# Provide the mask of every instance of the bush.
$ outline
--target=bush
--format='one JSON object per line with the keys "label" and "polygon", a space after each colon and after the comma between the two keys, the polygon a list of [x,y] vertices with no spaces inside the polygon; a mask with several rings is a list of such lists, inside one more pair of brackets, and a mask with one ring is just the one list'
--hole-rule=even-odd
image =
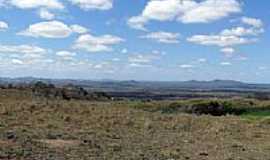
{"label": "bush", "polygon": [[186,113],[200,115],[205,115],[220,116],[230,114],[239,115],[245,112],[245,109],[234,107],[232,103],[228,102],[214,101],[202,101],[198,102],[189,104],[175,103],[170,104],[169,106],[161,109],[161,112],[164,113],[175,113],[179,112],[182,113]]}

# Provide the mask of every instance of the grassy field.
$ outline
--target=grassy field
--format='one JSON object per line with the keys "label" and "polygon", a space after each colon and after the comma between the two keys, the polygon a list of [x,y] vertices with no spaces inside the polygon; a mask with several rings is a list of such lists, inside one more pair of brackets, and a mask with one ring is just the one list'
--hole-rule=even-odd
{"label": "grassy field", "polygon": [[[0,159],[7,160],[119,160],[242,160],[270,160],[270,102],[266,101],[246,100],[241,99],[227,100],[197,100],[175,101],[155,101],[151,102],[131,101],[102,102],[80,101],[48,100],[40,98],[33,98],[28,92],[24,93],[13,90],[1,91],[0,100]],[[222,106],[226,106],[223,108],[224,114],[217,116],[208,115],[199,111],[201,107],[216,106],[214,105]],[[194,106],[198,106],[196,110],[192,110]]]}

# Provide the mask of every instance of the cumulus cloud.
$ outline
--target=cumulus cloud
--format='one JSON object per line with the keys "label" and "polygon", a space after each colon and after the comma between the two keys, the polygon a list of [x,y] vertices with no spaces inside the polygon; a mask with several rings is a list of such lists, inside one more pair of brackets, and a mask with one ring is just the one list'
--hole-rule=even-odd
{"label": "cumulus cloud", "polygon": [[21,9],[28,9],[39,8],[56,9],[63,9],[65,8],[63,4],[60,1],[56,0],[7,0],[3,3],[6,5],[11,5]]}
{"label": "cumulus cloud", "polygon": [[260,34],[264,32],[264,27],[263,29],[261,23],[256,22],[260,20],[254,19],[249,19],[248,22],[242,22],[245,24],[249,23],[249,28],[241,27],[236,27],[229,29],[225,29],[219,33],[217,34],[208,34],[210,35],[204,34],[194,35],[188,38],[187,37],[187,41],[198,44],[202,45],[211,46],[216,46],[221,47],[221,52],[225,53],[227,55],[232,55],[235,51],[234,46],[252,43],[256,42],[258,40],[257,38]]}
{"label": "cumulus cloud", "polygon": [[48,50],[45,49],[38,46],[32,45],[0,45],[0,54],[4,55],[6,61],[11,63],[14,65],[21,65],[32,64],[38,61],[40,62],[44,57],[47,52],[48,54]]}
{"label": "cumulus cloud", "polygon": [[189,69],[194,68],[194,66],[189,64],[183,64],[178,67],[185,69]]}
{"label": "cumulus cloud", "polygon": [[254,18],[246,17],[242,17],[241,21],[246,24],[249,25],[250,25],[257,28],[262,28],[263,27],[263,23],[262,20]]}
{"label": "cumulus cloud", "polygon": [[231,29],[226,29],[221,32],[220,34],[224,36],[256,36],[264,32],[264,29],[262,28],[248,28],[240,27],[236,27]]}
{"label": "cumulus cloud", "polygon": [[244,27],[242,26],[234,27],[230,29],[225,29],[220,32],[221,33],[213,34],[208,34],[210,35],[204,34],[194,35],[188,38],[187,37],[187,41],[198,44],[202,45],[213,46],[217,46],[222,48],[219,50],[227,56],[232,56],[235,51],[234,47],[238,45],[240,45],[252,43],[257,42],[258,38],[257,38],[260,34],[264,33],[263,22],[259,19],[247,17],[242,17],[241,19],[242,25],[249,25]]}
{"label": "cumulus cloud", "polygon": [[117,62],[121,61],[120,60],[120,58],[114,58],[110,61]]}
{"label": "cumulus cloud", "polygon": [[65,60],[73,60],[74,58],[77,54],[74,52],[67,51],[63,50],[64,51],[60,51],[56,52],[56,55],[62,59]]}
{"label": "cumulus cloud", "polygon": [[157,60],[161,59],[162,55],[160,52],[151,52],[153,53],[143,54],[133,54],[128,57],[128,62],[130,62],[132,64],[145,64],[143,65],[151,63]]}
{"label": "cumulus cloud", "polygon": [[206,61],[208,60],[204,58],[201,58],[197,59],[197,62],[202,63],[208,62]]}
{"label": "cumulus cloud", "polygon": [[87,29],[81,26],[77,25],[73,25],[69,26],[59,21],[50,21],[46,22],[42,22],[30,25],[27,29],[18,33],[18,35],[29,36],[33,37],[56,38],[65,38],[69,36],[73,33],[84,33],[88,30]]}
{"label": "cumulus cloud", "polygon": [[113,6],[113,0],[69,0],[71,3],[78,6],[82,9],[87,11],[90,10],[108,10],[112,8]]}
{"label": "cumulus cloud", "polygon": [[169,44],[175,43],[179,43],[179,39],[180,35],[179,33],[175,33],[167,32],[159,31],[161,32],[156,32],[148,33],[147,35],[141,36],[141,38],[154,40],[155,41],[162,43],[171,43]]}
{"label": "cumulus cloud", "polygon": [[33,45],[0,45],[0,53],[7,53],[5,54],[9,53],[24,54],[45,54],[47,52],[46,49]]}
{"label": "cumulus cloud", "polygon": [[178,20],[182,21],[184,23],[207,23],[213,21],[218,20],[222,18],[226,17],[233,13],[237,13],[241,12],[241,6],[237,0],[207,0],[203,1],[194,5],[194,7],[191,6],[191,8],[184,12],[183,16],[178,17]]}
{"label": "cumulus cloud", "polygon": [[8,29],[9,27],[7,23],[3,21],[0,21],[0,31],[4,31]]}
{"label": "cumulus cloud", "polygon": [[145,56],[140,54],[138,55],[134,55],[129,57],[129,62],[136,63],[147,63],[151,62],[154,58],[155,57],[149,56]]}
{"label": "cumulus cloud", "polygon": [[255,39],[245,38],[245,36],[256,36],[264,32],[263,28],[251,28],[235,27],[237,28],[227,29],[224,30],[218,34],[206,35],[195,35],[189,38],[188,37],[188,41],[196,43],[203,45],[215,45],[223,47],[250,43],[255,41]]}
{"label": "cumulus cloud", "polygon": [[0,0],[0,7],[6,7],[10,8],[11,7],[18,8],[24,10],[37,10],[38,12],[37,11],[38,16],[42,19],[49,20],[51,20],[55,18],[55,14],[51,12],[52,10],[55,11],[61,11],[65,9],[65,7],[61,0]]}
{"label": "cumulus cloud", "polygon": [[88,29],[82,26],[75,24],[76,25],[72,25],[69,27],[73,30],[72,31],[80,34],[84,34],[88,32]]}
{"label": "cumulus cloud", "polygon": [[230,56],[235,52],[235,49],[233,48],[222,48],[220,51],[225,54],[225,55]]}
{"label": "cumulus cloud", "polygon": [[230,62],[221,62],[220,65],[225,66],[231,66],[233,64]]}
{"label": "cumulus cloud", "polygon": [[90,34],[84,34],[86,35],[82,35],[76,40],[74,45],[73,46],[74,49],[78,49],[83,50],[89,52],[94,52],[109,51],[113,51],[112,46],[120,43],[124,41],[125,40],[121,38],[116,36],[110,35],[94,36]]}
{"label": "cumulus cloud", "polygon": [[56,51],[56,55],[62,57],[71,57],[76,56],[76,53],[75,52],[65,51],[58,51],[57,53]]}
{"label": "cumulus cloud", "polygon": [[191,37],[190,37],[187,39],[189,42],[196,43],[201,45],[216,46],[224,47],[238,45],[243,44],[247,44],[255,41],[255,39],[249,39],[236,36],[230,35],[232,36],[214,35],[195,35]]}
{"label": "cumulus cloud", "polygon": [[145,30],[144,25],[151,20],[164,21],[179,21],[183,23],[208,23],[229,16],[230,14],[237,13],[241,12],[241,7],[240,3],[236,0],[204,0],[199,2],[194,0],[150,0],[147,4],[143,11],[139,16],[131,17],[128,21],[128,25],[133,28],[138,29]]}
{"label": "cumulus cloud", "polygon": [[17,59],[13,59],[10,61],[14,64],[20,65],[24,64],[22,60]]}
{"label": "cumulus cloud", "polygon": [[145,68],[154,67],[152,65],[146,64],[134,63],[130,63],[129,65],[130,67],[139,68]]}
{"label": "cumulus cloud", "polygon": [[19,33],[19,35],[29,36],[36,37],[54,38],[65,38],[69,36],[72,32],[72,30],[65,24],[61,22],[57,21],[52,21],[48,22],[42,22],[30,25],[26,30]]}
{"label": "cumulus cloud", "polygon": [[51,20],[55,18],[55,15],[48,10],[46,9],[40,9],[39,14],[40,18],[43,19],[47,20]]}
{"label": "cumulus cloud", "polygon": [[127,23],[129,27],[133,28],[134,29],[140,30],[147,31],[147,30],[144,25],[145,25],[146,22],[147,24],[148,19],[146,17],[140,16],[134,16],[136,17],[131,17],[128,21]]}

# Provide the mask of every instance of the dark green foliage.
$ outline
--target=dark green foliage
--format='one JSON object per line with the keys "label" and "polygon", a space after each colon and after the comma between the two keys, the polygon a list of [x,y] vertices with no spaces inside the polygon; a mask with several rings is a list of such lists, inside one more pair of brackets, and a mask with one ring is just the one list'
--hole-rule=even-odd
{"label": "dark green foliage", "polygon": [[241,115],[255,110],[255,113],[257,110],[260,111],[265,109],[261,107],[254,107],[254,102],[250,101],[226,100],[195,100],[193,101],[183,101],[168,103],[162,103],[160,102],[159,104],[153,103],[148,102],[150,103],[137,102],[134,106],[135,108],[145,110],[143,111],[156,112],[160,112],[164,114],[189,113],[187,114],[206,115],[219,116],[230,115]]}

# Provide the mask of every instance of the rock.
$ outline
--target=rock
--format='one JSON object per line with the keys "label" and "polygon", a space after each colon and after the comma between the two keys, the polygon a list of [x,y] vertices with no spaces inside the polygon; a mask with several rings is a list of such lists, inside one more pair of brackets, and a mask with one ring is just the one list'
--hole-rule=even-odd
{"label": "rock", "polygon": [[15,139],[16,138],[16,134],[12,131],[8,131],[7,133],[6,131],[6,137],[8,140]]}
{"label": "rock", "polygon": [[208,156],[208,153],[204,152],[202,152],[198,155],[203,156]]}
{"label": "rock", "polygon": [[120,152],[122,149],[122,147],[118,144],[111,144],[110,146],[113,152]]}

